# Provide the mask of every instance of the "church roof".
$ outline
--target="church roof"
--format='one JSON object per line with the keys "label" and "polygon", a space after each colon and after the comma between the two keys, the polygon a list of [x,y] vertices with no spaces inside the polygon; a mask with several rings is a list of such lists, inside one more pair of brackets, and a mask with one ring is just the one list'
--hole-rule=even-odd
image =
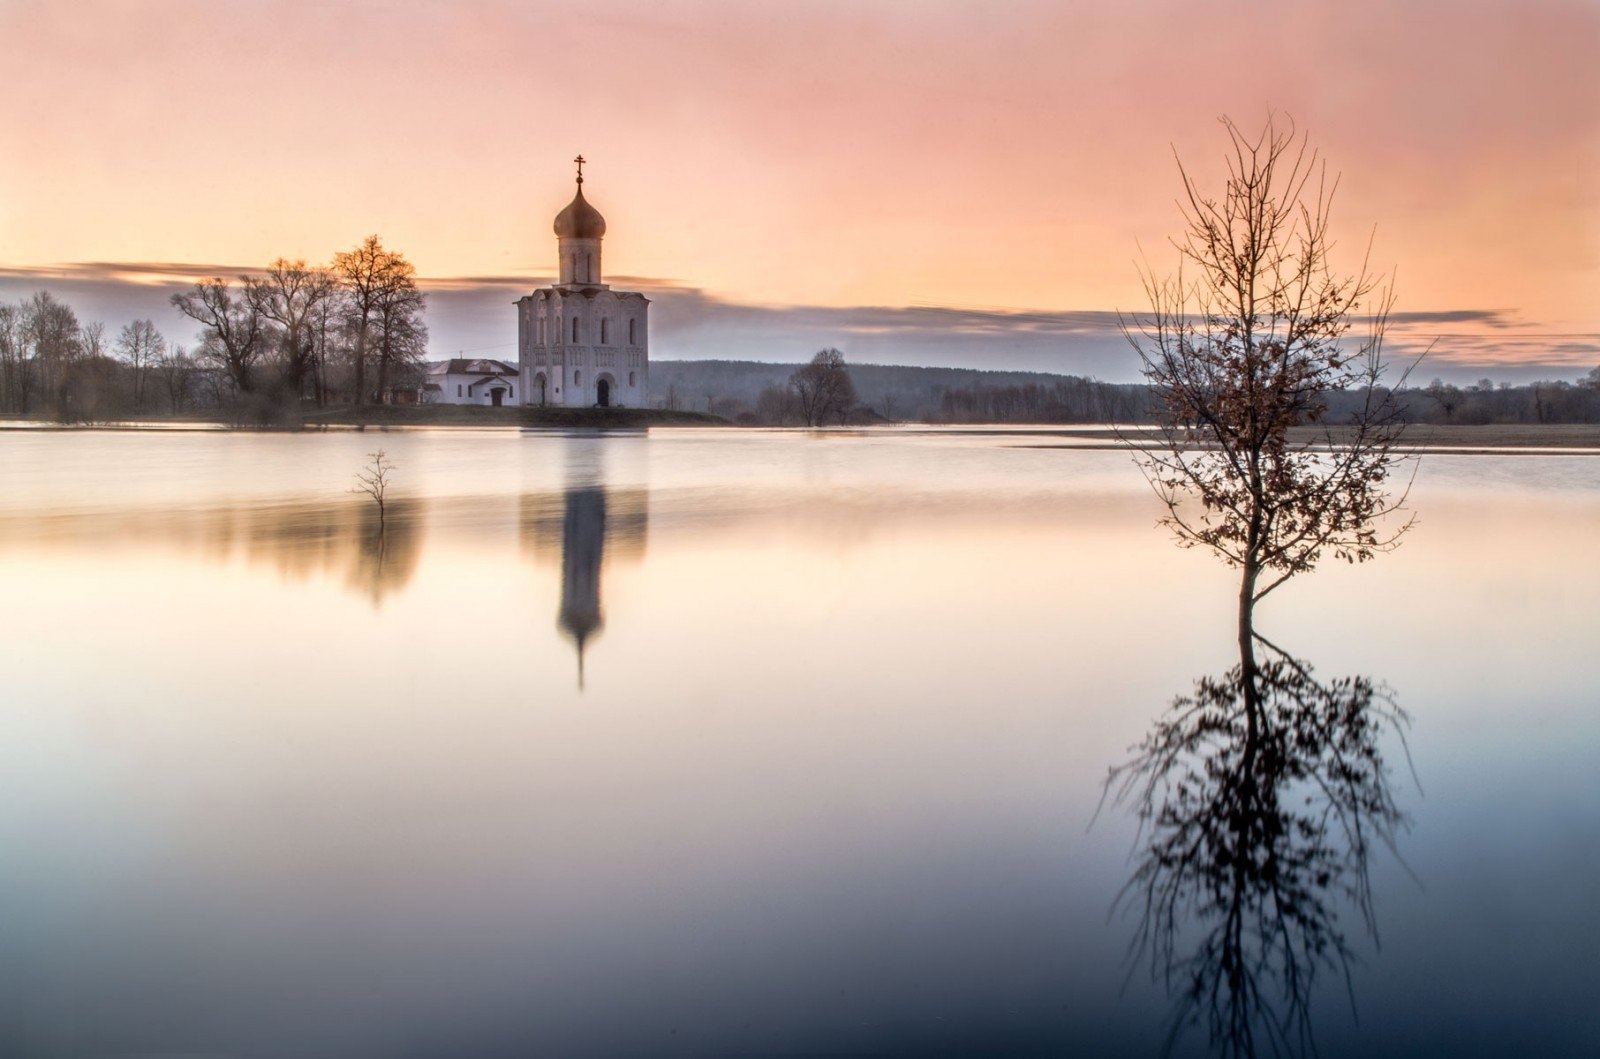
{"label": "church roof", "polygon": [[583,197],[580,176],[576,196],[557,216],[554,222],[554,232],[558,238],[599,239],[605,235],[606,223],[602,215]]}
{"label": "church roof", "polygon": [[500,360],[456,358],[432,364],[428,370],[427,374],[491,374],[515,376],[519,371]]}

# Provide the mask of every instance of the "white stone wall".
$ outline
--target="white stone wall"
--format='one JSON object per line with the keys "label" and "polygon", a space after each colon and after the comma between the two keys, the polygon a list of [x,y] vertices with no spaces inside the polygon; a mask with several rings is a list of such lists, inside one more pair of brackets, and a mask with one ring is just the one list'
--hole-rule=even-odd
{"label": "white stone wall", "polygon": [[631,292],[551,288],[539,290],[518,302],[520,402],[541,404],[540,375],[544,376],[543,404],[564,407],[593,407],[599,402],[599,380],[608,380],[610,406],[646,407],[648,403],[648,299]]}
{"label": "white stone wall", "polygon": [[559,285],[599,284],[601,280],[601,239],[558,239],[559,263]]}
{"label": "white stone wall", "polygon": [[[429,403],[440,404],[459,404],[492,405],[491,384],[478,382],[487,377],[483,374],[457,374],[428,375],[427,381],[440,385],[440,392],[429,396]],[[524,389],[517,377],[501,377],[494,385],[502,386],[509,391],[502,402],[508,406],[523,403]]]}

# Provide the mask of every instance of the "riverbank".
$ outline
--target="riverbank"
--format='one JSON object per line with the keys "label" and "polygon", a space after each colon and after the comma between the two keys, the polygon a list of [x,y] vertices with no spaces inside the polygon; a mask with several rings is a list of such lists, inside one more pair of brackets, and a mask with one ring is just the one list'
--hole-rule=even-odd
{"label": "riverbank", "polygon": [[707,426],[728,425],[725,419],[705,413],[634,408],[565,408],[522,406],[500,407],[465,405],[379,405],[360,408],[332,409],[303,415],[303,426],[510,426],[540,428],[633,428],[653,426]]}
{"label": "riverbank", "polygon": [[[297,421],[250,425],[222,415],[160,414],[124,417],[108,422],[70,424],[52,422],[10,413],[0,414],[0,430],[77,429],[170,429],[316,430],[325,428],[496,427],[547,429],[638,429],[653,426],[729,426],[728,420],[705,413],[654,409],[500,407],[435,404],[431,406],[375,406],[307,411]],[[1402,444],[1407,449],[1460,452],[1553,451],[1600,450],[1600,424],[1514,424],[1458,425],[1414,424],[1407,428]],[[1058,447],[1050,438],[1060,438],[1063,448],[1106,448],[1143,447],[1154,439],[1148,426],[1114,427],[1090,425],[932,424],[902,423],[885,426],[965,434],[1002,434],[1019,440],[1036,439],[1026,447]],[[1295,442],[1316,444],[1327,437],[1325,428],[1306,427],[1292,431]],[[1343,440],[1336,426],[1334,439]]]}
{"label": "riverbank", "polygon": [[[1407,427],[1399,446],[1404,450],[1468,453],[1477,452],[1600,451],[1600,424],[1512,424],[1456,425],[1414,424]],[[1025,428],[1003,427],[1005,433],[1020,437],[1056,434],[1064,439],[1060,445],[1046,442],[1029,447],[1152,448],[1160,443],[1149,426],[1137,425],[1123,428],[1101,427],[1045,427],[1033,432]],[[1316,445],[1327,440],[1331,431],[1324,427],[1292,427],[1290,440],[1301,445]],[[1352,440],[1353,432],[1334,426],[1331,432],[1335,444]],[[983,427],[954,428],[985,433]]]}
{"label": "riverbank", "polygon": [[704,413],[632,408],[549,408],[514,406],[500,407],[461,405],[380,405],[311,410],[261,423],[243,422],[236,416],[221,414],[151,414],[124,416],[105,422],[59,423],[13,413],[0,415],[0,429],[231,429],[276,431],[329,428],[455,426],[560,429],[636,429],[654,426],[726,426],[726,419]]}

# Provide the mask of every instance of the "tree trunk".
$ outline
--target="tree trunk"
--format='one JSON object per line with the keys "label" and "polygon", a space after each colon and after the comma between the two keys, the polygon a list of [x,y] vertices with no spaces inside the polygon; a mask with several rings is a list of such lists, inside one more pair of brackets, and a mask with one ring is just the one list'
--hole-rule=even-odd
{"label": "tree trunk", "polygon": [[1242,572],[1238,604],[1238,624],[1237,633],[1240,658],[1242,688],[1245,701],[1247,724],[1247,762],[1253,758],[1253,748],[1259,733],[1261,710],[1259,673],[1254,651],[1253,610],[1260,567],[1253,550],[1247,552]]}
{"label": "tree trunk", "polygon": [[357,407],[365,405],[365,378],[366,342],[365,337],[366,323],[363,319],[361,327],[357,334],[355,350],[355,367],[354,384],[355,388],[354,403]]}
{"label": "tree trunk", "polygon": [[389,343],[387,339],[380,344],[378,366],[378,376],[377,381],[378,385],[379,403],[382,403],[387,392],[390,357]]}

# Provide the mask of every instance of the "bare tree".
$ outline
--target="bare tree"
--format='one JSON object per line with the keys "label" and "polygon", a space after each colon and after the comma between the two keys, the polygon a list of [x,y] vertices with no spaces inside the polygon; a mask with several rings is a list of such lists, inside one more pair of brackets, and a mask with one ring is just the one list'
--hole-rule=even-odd
{"label": "bare tree", "polygon": [[0,303],[0,408],[9,411],[26,411],[31,365],[27,345],[25,305]]}
{"label": "bare tree", "polygon": [[842,422],[856,403],[856,394],[842,353],[833,347],[818,352],[809,363],[796,370],[790,379],[789,384],[796,397],[801,415],[808,427]]}
{"label": "bare tree", "polygon": [[368,495],[376,505],[379,517],[380,531],[385,526],[387,490],[389,485],[389,477],[395,469],[394,464],[388,460],[385,451],[381,450],[368,454],[370,462],[356,474],[357,485],[351,491]]}
{"label": "bare tree", "polygon": [[201,356],[222,368],[234,388],[241,393],[251,394],[256,390],[255,366],[267,349],[268,335],[266,319],[248,295],[240,297],[221,277],[196,283],[190,291],[173,295],[170,302],[182,313],[202,325]]}
{"label": "bare tree", "polygon": [[264,276],[245,278],[246,297],[259,314],[280,326],[281,360],[285,385],[296,399],[304,397],[307,380],[312,378],[316,347],[314,329],[319,307],[336,293],[337,286],[333,277],[324,269],[308,267],[304,260],[289,261],[278,257],[269,267]]}
{"label": "bare tree", "polygon": [[[393,311],[405,300],[405,291],[415,292],[414,267],[401,255],[384,248],[378,236],[370,235],[353,251],[336,253],[332,268],[345,293],[345,326],[351,337],[355,400],[359,406],[367,401],[366,365],[374,339],[378,340],[380,360],[379,379],[386,379],[391,351],[384,346],[382,334],[373,333],[384,317],[386,304]],[[417,295],[416,318],[420,323],[421,301]]]}
{"label": "bare tree", "polygon": [[169,400],[169,410],[175,413],[183,408],[188,393],[194,365],[193,359],[181,345],[165,348],[155,359],[155,368],[162,378]]}
{"label": "bare tree", "polygon": [[1439,405],[1444,414],[1446,422],[1452,421],[1456,410],[1460,405],[1463,399],[1463,395],[1459,388],[1453,385],[1445,384],[1441,379],[1435,378],[1423,391]]}
{"label": "bare tree", "polygon": [[122,328],[117,341],[117,352],[129,369],[132,381],[135,411],[144,411],[148,378],[166,352],[166,344],[164,338],[149,319],[133,321]]}
{"label": "bare tree", "polygon": [[389,286],[380,293],[377,304],[376,328],[377,362],[377,389],[381,399],[387,399],[391,385],[400,373],[421,361],[426,355],[428,330],[423,319],[424,295],[415,287],[413,266],[398,257]]}
{"label": "bare tree", "polygon": [[341,353],[341,340],[345,335],[345,329],[342,325],[343,297],[336,285],[333,295],[319,301],[312,313],[308,325],[311,347],[311,368],[315,400],[319,408],[326,405],[329,388],[329,366]]}
{"label": "bare tree", "polygon": [[[1260,134],[1251,138],[1224,117],[1230,147],[1226,185],[1219,198],[1204,193],[1180,161],[1184,233],[1173,241],[1181,260],[1176,276],[1157,279],[1146,266],[1143,277],[1151,312],[1123,330],[1140,356],[1157,412],[1158,441],[1142,453],[1139,463],[1167,511],[1163,520],[1184,546],[1205,546],[1239,569],[1239,644],[1245,672],[1254,672],[1251,624],[1254,604],[1294,575],[1310,569],[1325,554],[1358,563],[1394,546],[1410,521],[1382,533],[1377,525],[1402,507],[1406,492],[1388,493],[1386,484],[1406,455],[1397,447],[1403,423],[1384,380],[1383,337],[1393,295],[1365,265],[1353,275],[1335,274],[1330,260],[1329,213],[1337,183],[1304,138],[1269,118]],[[1329,398],[1342,391],[1355,395],[1354,409],[1337,428],[1326,422]],[[1351,339],[1358,312],[1366,327]],[[1324,430],[1290,432],[1316,423]]]}
{"label": "bare tree", "polygon": [[759,393],[756,400],[755,413],[757,420],[763,424],[776,425],[790,425],[801,420],[798,400],[793,389],[786,386],[768,386]]}
{"label": "bare tree", "polygon": [[24,375],[23,412],[27,411],[27,394],[36,387],[50,405],[61,411],[66,397],[65,386],[70,366],[82,353],[81,327],[75,312],[46,291],[39,291],[24,306],[23,334],[25,343],[31,352],[30,370]]}
{"label": "bare tree", "polygon": [[90,359],[98,359],[106,356],[106,350],[105,327],[103,322],[96,321],[82,325],[80,333],[80,350],[82,357]]}

